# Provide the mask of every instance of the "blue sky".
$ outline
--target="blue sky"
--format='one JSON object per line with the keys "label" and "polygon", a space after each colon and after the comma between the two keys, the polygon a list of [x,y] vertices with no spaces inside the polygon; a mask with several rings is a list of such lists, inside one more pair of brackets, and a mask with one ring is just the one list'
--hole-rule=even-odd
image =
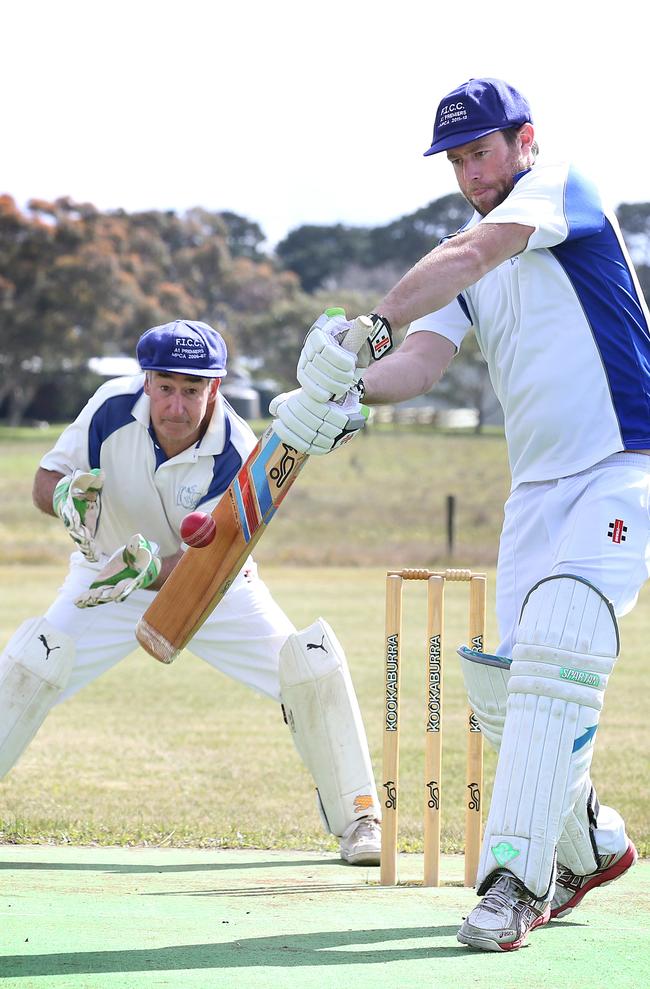
{"label": "blue sky", "polygon": [[606,6],[595,3],[484,4],[472,0],[456,5],[331,0],[327,3],[249,0],[246,4],[158,0],[114,0],[109,4],[74,1],[13,0],[3,6],[3,57],[1,65],[4,133],[0,188],[24,204],[28,198],[67,196],[108,209],[230,209],[260,223],[271,245],[300,223],[383,224],[455,189],[445,156],[425,159],[437,103],[444,94],[470,76],[497,75],[517,85],[530,100],[543,156],[548,159],[571,157],[595,179],[611,202],[650,201],[650,129],[647,118],[647,32],[629,0]]}

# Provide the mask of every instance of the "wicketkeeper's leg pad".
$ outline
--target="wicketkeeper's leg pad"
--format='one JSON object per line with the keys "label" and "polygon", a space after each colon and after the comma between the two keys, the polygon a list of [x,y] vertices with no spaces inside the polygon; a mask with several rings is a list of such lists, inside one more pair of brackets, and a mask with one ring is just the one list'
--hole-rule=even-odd
{"label": "wicketkeeper's leg pad", "polygon": [[597,588],[578,576],[558,575],[543,579],[529,593],[523,605],[509,678],[507,712],[489,816],[486,827],[478,875],[479,893],[489,888],[491,873],[503,866],[519,878],[536,898],[551,896],[556,847],[568,819],[579,800],[585,799],[594,741],[607,682],[619,651],[618,629],[612,605]]}
{"label": "wicketkeeper's leg pad", "polygon": [[365,817],[380,818],[380,809],[362,717],[342,647],[328,624],[321,618],[308,628],[289,637],[280,652],[279,671],[283,711],[298,751],[316,784],[319,808],[326,830],[341,837],[353,822]]}
{"label": "wicketkeeper's leg pad", "polygon": [[33,618],[24,622],[13,635],[0,657],[0,779],[10,770],[35,735],[58,696],[67,684],[73,665],[75,653],[74,641],[67,635],[57,630],[44,618]]}

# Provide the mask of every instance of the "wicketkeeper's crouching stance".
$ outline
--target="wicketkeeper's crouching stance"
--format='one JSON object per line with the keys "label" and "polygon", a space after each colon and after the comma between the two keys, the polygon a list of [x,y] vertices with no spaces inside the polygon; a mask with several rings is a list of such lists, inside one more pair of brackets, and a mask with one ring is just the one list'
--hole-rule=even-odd
{"label": "wicketkeeper's crouching stance", "polygon": [[[220,335],[204,323],[178,321],[146,331],[136,349],[144,374],[103,384],[43,460],[35,478],[34,501],[42,511],[60,517],[78,548],[71,556],[69,574],[45,616],[22,623],[0,656],[0,778],[11,769],[38,730],[52,706],[68,698],[134,650],[136,625],[183,551],[179,530],[183,517],[198,506],[209,514],[256,442],[254,434],[219,393],[219,381],[226,373],[226,348]],[[341,858],[353,864],[378,864],[380,851],[379,805],[363,724],[343,650],[328,624],[322,619],[298,633],[257,575],[255,563],[250,559],[225,596],[194,637],[189,648],[216,669],[280,703],[297,749],[316,784],[319,810],[326,829],[340,839]]]}

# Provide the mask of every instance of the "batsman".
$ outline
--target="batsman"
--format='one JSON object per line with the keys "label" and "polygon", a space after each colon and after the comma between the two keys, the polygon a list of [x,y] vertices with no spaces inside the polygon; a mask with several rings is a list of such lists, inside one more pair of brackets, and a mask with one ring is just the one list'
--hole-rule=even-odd
{"label": "batsman", "polygon": [[[446,369],[470,328],[475,332],[503,411],[512,480],[500,543],[497,574],[497,612],[502,662],[478,655],[462,661],[470,701],[486,737],[499,751],[493,796],[484,835],[477,886],[481,901],[462,924],[457,939],[473,948],[498,952],[518,949],[534,929],[569,913],[588,893],[624,875],[637,858],[619,812],[599,803],[589,774],[601,711],[619,651],[618,618],[633,609],[650,567],[650,316],[616,219],[591,181],[567,162],[545,162],[538,149],[529,103],[519,91],[499,78],[470,79],[446,95],[438,105],[429,155],[445,154],[473,214],[462,229],[430,250],[377,305],[372,317],[379,345],[365,370],[340,345],[349,325],[342,316],[322,315],[307,336],[298,365],[299,390],[273,399],[279,435],[303,452],[327,453],[331,444],[327,416],[333,400],[345,395],[345,407],[401,401],[429,391]],[[406,340],[396,349],[392,333],[407,327]]]}
{"label": "batsman", "polygon": [[[60,518],[74,543],[68,574],[54,602],[43,616],[27,620],[14,634],[0,657],[0,778],[14,765],[54,705],[64,701],[136,649],[135,626],[186,550],[179,533],[183,519],[197,508],[209,515],[256,444],[256,436],[219,392],[226,373],[227,349],[220,334],[204,322],[178,320],[146,330],[136,345],[142,373],[103,384],[41,462],[34,481],[33,498],[41,512]],[[281,705],[298,752],[315,782],[318,807],[325,829],[339,839],[341,859],[351,864],[378,864],[380,851],[379,804],[361,715],[343,649],[327,622],[322,618],[298,632],[271,596],[250,556],[224,597],[191,641],[190,649],[217,670]],[[218,687],[215,683],[215,718],[218,705]]]}

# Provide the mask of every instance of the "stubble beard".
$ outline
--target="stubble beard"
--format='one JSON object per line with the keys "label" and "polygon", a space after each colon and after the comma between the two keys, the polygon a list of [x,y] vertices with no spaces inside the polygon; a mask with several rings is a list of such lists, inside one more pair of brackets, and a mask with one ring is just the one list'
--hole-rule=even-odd
{"label": "stubble beard", "polygon": [[519,154],[513,153],[512,157],[509,162],[509,176],[496,189],[492,190],[493,194],[487,206],[484,199],[482,206],[469,195],[463,194],[470,205],[483,217],[487,215],[504,201],[515,186],[514,177],[529,166],[523,161]]}

